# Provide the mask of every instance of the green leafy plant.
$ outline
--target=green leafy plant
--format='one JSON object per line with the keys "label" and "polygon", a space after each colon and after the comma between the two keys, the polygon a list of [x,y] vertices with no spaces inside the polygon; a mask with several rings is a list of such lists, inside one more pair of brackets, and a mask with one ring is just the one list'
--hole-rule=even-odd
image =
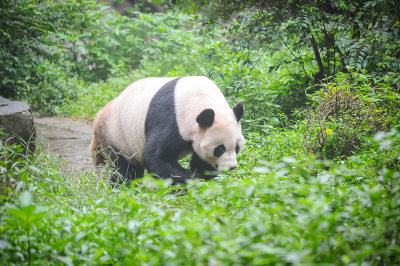
{"label": "green leafy plant", "polygon": [[[86,81],[94,81],[105,80],[109,77],[124,74],[139,67],[147,57],[156,58],[164,63],[159,65],[158,75],[163,75],[182,64],[187,70],[191,69],[194,75],[198,70],[194,59],[199,56],[193,50],[197,44],[198,38],[195,30],[184,32],[183,27],[194,27],[194,20],[189,16],[170,12],[162,13],[147,14],[136,11],[131,11],[132,16],[122,16],[104,7],[100,10],[91,10],[96,14],[102,14],[99,19],[93,21],[92,25],[75,34],[60,36],[70,43],[70,52],[63,55],[72,62],[71,69]],[[185,53],[186,57],[178,56]],[[195,58],[188,59],[189,55]]]}
{"label": "green leafy plant", "polygon": [[22,156],[23,150],[21,146],[16,144],[12,145],[5,145],[0,139],[0,205],[9,200],[13,197],[16,189],[23,187],[23,182],[26,182],[28,174],[27,167],[27,163],[26,159]]}
{"label": "green leafy plant", "polygon": [[[22,261],[26,261],[31,265],[33,258],[31,258],[35,255],[31,252],[35,249],[32,245],[33,236],[39,221],[43,219],[47,214],[46,210],[43,208],[34,204],[32,195],[30,191],[25,191],[20,194],[19,199],[20,207],[8,206],[8,215],[9,213],[7,224],[11,227],[15,226],[22,227],[24,231],[23,233],[17,235],[14,243],[20,248],[16,248],[20,251],[27,256],[22,256]],[[11,246],[11,244],[5,241],[2,245]]]}
{"label": "green leafy plant", "polygon": [[[221,175],[214,181],[193,180],[185,187],[171,186],[170,180],[158,180],[148,176],[133,182],[130,187],[110,187],[105,178],[95,173],[62,173],[59,168],[60,161],[40,151],[29,170],[28,184],[34,192],[23,192],[17,201],[18,207],[9,204],[1,206],[0,227],[1,234],[0,257],[3,263],[35,263],[99,264],[103,263],[124,264],[193,264],[217,263],[222,264],[287,264],[376,263],[399,264],[399,185],[398,157],[400,144],[398,128],[370,139],[370,151],[341,164],[330,161],[321,161],[303,155],[301,150],[288,152],[294,155],[262,160],[269,150],[264,150],[257,136],[252,136],[241,159],[241,166],[237,171]],[[280,135],[271,134],[267,143],[287,144],[287,151],[291,145]],[[286,138],[295,141],[288,133]]]}
{"label": "green leafy plant", "polygon": [[85,82],[78,78],[70,72],[66,72],[65,69],[56,64],[49,62],[51,61],[44,60],[37,65],[36,68],[37,72],[42,75],[41,81],[37,84],[27,83],[19,89],[17,95],[31,105],[36,110],[43,114],[60,114],[60,110],[63,106],[68,104],[72,101],[76,101],[77,95],[85,88]]}
{"label": "green leafy plant", "polygon": [[86,12],[87,8],[95,6],[95,1],[88,1],[78,2],[70,0],[66,1],[57,1],[11,0],[9,1],[1,1],[0,6],[0,75],[2,78],[0,86],[2,96],[11,97],[15,97],[19,90],[28,84],[35,85],[41,81],[45,73],[37,71],[37,66],[41,63],[44,58],[57,63],[61,52],[59,39],[54,36],[62,32],[69,32],[88,24],[91,19]]}
{"label": "green leafy plant", "polygon": [[[370,136],[380,131],[384,131],[389,129],[391,125],[396,124],[398,120],[397,116],[392,117],[391,113],[399,104],[399,94],[390,89],[390,84],[377,82],[376,84],[371,86],[367,84],[359,87],[356,82],[353,82],[351,76],[344,74],[331,83],[327,83],[324,88],[313,96],[315,109],[309,109],[305,116],[304,131],[304,143],[308,151],[317,154],[322,158],[329,158],[331,159],[344,156],[349,156],[359,147],[365,136]],[[381,101],[386,103],[386,105],[379,105]],[[354,75],[355,79],[359,78],[355,72]],[[388,101],[384,98],[391,99]],[[375,96],[379,93],[379,97]]]}
{"label": "green leafy plant", "polygon": [[351,0],[333,1],[302,1],[252,0],[244,2],[240,0],[217,0],[215,1],[167,1],[171,6],[176,5],[186,11],[191,12],[201,12],[203,25],[205,29],[211,30],[222,25],[227,31],[226,37],[233,45],[237,54],[242,54],[243,60],[247,64],[257,64],[260,60],[249,57],[247,52],[261,49],[270,54],[278,54],[285,50],[290,53],[271,66],[272,71],[287,65],[296,65],[297,71],[288,73],[280,104],[286,107],[284,111],[288,116],[295,110],[303,106],[305,102],[304,92],[306,88],[312,85],[321,83],[325,78],[334,76],[340,72],[349,72],[352,68],[357,71],[366,70],[379,78],[391,73],[399,73],[399,46],[400,40],[399,21],[400,7],[395,0],[369,1],[355,1]]}

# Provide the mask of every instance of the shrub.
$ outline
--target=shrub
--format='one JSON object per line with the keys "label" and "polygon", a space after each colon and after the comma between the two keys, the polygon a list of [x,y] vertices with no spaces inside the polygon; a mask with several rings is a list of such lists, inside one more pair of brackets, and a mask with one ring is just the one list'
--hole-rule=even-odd
{"label": "shrub", "polygon": [[75,1],[71,0],[63,1],[58,1],[52,0],[46,1],[24,0],[11,0],[7,1],[0,1],[0,75],[2,78],[0,85],[1,94],[6,97],[15,96],[21,87],[24,87],[27,83],[33,85],[39,83],[45,74],[45,73],[37,71],[36,67],[44,58],[54,61],[59,58],[61,50],[59,46],[58,39],[55,37],[56,33],[69,32],[75,29],[86,25],[91,19],[86,12],[87,8],[94,6],[95,1]]}
{"label": "shrub", "polygon": [[[109,76],[123,75],[142,66],[143,62],[149,57],[154,61],[160,61],[165,64],[157,64],[160,73],[157,75],[165,75],[174,68],[179,70],[179,66],[185,66],[186,70],[195,74],[200,71],[195,59],[200,56],[196,51],[201,43],[197,29],[189,30],[194,27],[195,20],[190,16],[171,12],[148,14],[132,11],[133,17],[121,16],[105,7],[100,10],[92,10],[94,17],[98,17],[90,26],[73,35],[62,36],[69,45],[69,53],[65,53],[64,57],[69,61],[73,62],[72,70],[86,81],[93,81],[106,80]],[[95,15],[100,12],[102,16]]]}
{"label": "shrub", "polygon": [[361,76],[357,72],[351,75],[343,74],[331,82],[326,83],[322,89],[312,96],[313,104],[314,109],[310,109],[306,112],[304,124],[304,142],[306,149],[322,158],[333,158],[350,156],[362,143],[364,137],[373,135],[379,131],[385,131],[398,121],[398,109],[400,102],[400,95],[394,90],[390,86],[386,80],[381,80],[372,84],[373,83],[363,81],[362,85],[353,79],[361,79],[361,77],[366,77],[369,82],[371,77]]}
{"label": "shrub", "polygon": [[43,76],[38,84],[34,84],[27,82],[18,90],[17,96],[23,99],[40,112],[43,113],[50,113],[59,114],[62,107],[71,101],[75,101],[78,94],[84,88],[84,82],[71,73],[67,71],[58,65],[46,60],[42,60],[36,67],[38,73]]}

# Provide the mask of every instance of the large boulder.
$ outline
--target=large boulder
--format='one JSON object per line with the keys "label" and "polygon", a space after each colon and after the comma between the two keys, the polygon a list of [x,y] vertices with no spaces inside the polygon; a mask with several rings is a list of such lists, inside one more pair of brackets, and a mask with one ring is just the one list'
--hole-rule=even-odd
{"label": "large boulder", "polygon": [[15,101],[11,101],[7,99],[0,96],[0,131],[4,132],[7,135],[0,134],[0,138],[3,143],[10,144],[15,144],[13,143],[21,144],[25,151],[29,151],[33,152],[35,149],[35,145],[36,131],[34,125],[33,117],[29,107],[26,103],[22,102]]}

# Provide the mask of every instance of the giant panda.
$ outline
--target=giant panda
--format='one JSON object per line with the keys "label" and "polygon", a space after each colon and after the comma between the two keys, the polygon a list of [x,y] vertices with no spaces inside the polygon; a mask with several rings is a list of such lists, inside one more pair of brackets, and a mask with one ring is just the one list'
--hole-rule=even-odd
{"label": "giant panda", "polygon": [[[207,77],[199,76],[190,76],[177,78],[163,77],[154,77],[138,80],[127,87],[118,97],[114,99],[98,112],[93,125],[94,133],[90,148],[96,165],[111,161],[126,181],[142,177],[145,169],[162,178],[172,178],[173,183],[185,183],[189,178],[196,177],[209,179],[215,176],[212,172],[218,172],[224,169],[232,169],[237,167],[237,155],[243,148],[245,141],[241,131],[241,119],[244,109],[243,103],[239,102],[231,109],[222,93],[215,83]],[[190,170],[184,169],[177,160],[192,152]],[[114,182],[119,181],[112,177]]]}

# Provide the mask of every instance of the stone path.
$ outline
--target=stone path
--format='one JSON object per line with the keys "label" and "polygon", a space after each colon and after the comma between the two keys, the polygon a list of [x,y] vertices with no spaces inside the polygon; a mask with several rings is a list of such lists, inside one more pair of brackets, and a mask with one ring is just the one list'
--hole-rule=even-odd
{"label": "stone path", "polygon": [[46,148],[48,146],[49,151],[57,155],[60,155],[62,160],[68,162],[68,170],[80,170],[78,171],[87,170],[93,170],[94,168],[89,149],[92,136],[92,128],[90,123],[82,122],[67,118],[47,117],[40,117],[34,116],[34,122],[39,140],[45,142],[41,144]]}

